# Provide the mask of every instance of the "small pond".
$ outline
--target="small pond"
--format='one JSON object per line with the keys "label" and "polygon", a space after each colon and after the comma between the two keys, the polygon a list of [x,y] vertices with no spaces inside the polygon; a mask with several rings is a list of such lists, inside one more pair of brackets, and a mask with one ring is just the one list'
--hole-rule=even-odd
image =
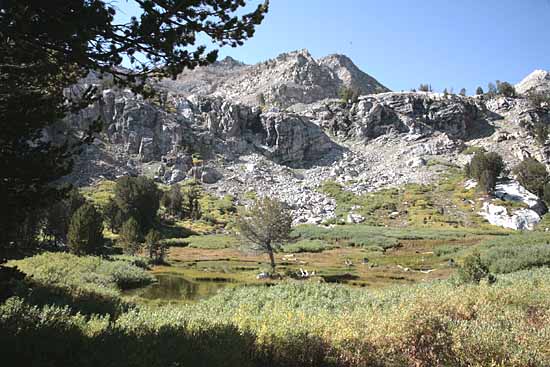
{"label": "small pond", "polygon": [[128,296],[136,296],[148,300],[171,301],[185,301],[190,302],[195,301],[213,296],[221,289],[228,286],[233,286],[235,285],[227,281],[205,280],[197,281],[186,278],[180,275],[170,274],[156,274],[157,282],[145,287],[131,290],[123,292]]}

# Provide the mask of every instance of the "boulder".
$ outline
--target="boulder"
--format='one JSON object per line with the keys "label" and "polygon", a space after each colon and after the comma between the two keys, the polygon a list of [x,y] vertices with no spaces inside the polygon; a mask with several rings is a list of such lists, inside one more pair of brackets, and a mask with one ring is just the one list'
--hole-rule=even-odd
{"label": "boulder", "polygon": [[204,168],[203,168],[201,173],[200,178],[203,183],[210,184],[216,183],[218,181],[222,178],[221,174],[216,171],[215,169],[207,167],[206,167]]}
{"label": "boulder", "polygon": [[529,209],[522,209],[516,210],[511,214],[509,215],[505,207],[496,205],[486,202],[479,214],[489,221],[491,224],[516,230],[533,230],[535,225],[542,219],[536,211]]}
{"label": "boulder", "polygon": [[349,213],[346,220],[348,224],[349,223],[356,224],[361,223],[365,221],[365,218],[361,215],[354,213]]}

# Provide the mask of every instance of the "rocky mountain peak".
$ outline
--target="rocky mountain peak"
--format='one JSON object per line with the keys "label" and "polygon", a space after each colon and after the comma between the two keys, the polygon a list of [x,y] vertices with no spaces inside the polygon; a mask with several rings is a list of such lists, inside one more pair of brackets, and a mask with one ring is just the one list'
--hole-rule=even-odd
{"label": "rocky mountain peak", "polygon": [[222,67],[230,68],[246,66],[244,63],[231,57],[232,56],[227,56],[221,60],[218,60],[215,64],[215,66]]}
{"label": "rocky mountain peak", "polygon": [[343,55],[332,55],[316,60],[306,48],[281,54],[275,58],[253,65],[247,65],[232,58],[228,57],[209,66],[184,71],[176,81],[165,81],[164,84],[169,91],[176,92],[186,97],[192,94],[201,95],[212,95],[250,106],[260,105],[270,108],[274,107],[285,108],[297,103],[310,103],[329,98],[337,98],[342,87],[354,88],[364,94],[385,92],[390,91],[372,77],[362,71],[347,57]]}
{"label": "rocky mountain peak", "polygon": [[534,71],[526,77],[519,83],[515,86],[518,93],[523,94],[527,94],[531,92],[550,92],[550,72],[543,70],[539,69]]}

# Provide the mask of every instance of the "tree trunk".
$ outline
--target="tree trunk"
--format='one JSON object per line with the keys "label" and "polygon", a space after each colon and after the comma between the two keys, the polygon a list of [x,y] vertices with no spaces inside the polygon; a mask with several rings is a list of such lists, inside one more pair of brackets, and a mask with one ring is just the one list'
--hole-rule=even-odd
{"label": "tree trunk", "polygon": [[273,252],[273,249],[268,244],[268,253],[270,260],[270,262],[272,270],[272,274],[276,273],[275,272],[275,266],[276,268],[275,260]]}

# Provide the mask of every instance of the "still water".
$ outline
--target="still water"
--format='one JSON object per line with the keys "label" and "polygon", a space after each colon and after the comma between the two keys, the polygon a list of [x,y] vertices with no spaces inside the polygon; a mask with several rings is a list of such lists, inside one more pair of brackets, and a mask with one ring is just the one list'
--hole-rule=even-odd
{"label": "still water", "polygon": [[180,275],[168,274],[156,274],[157,282],[145,287],[128,291],[124,293],[129,296],[135,296],[149,300],[172,301],[195,301],[206,298],[216,294],[219,290],[232,284],[227,282],[213,281],[197,281],[191,280]]}

